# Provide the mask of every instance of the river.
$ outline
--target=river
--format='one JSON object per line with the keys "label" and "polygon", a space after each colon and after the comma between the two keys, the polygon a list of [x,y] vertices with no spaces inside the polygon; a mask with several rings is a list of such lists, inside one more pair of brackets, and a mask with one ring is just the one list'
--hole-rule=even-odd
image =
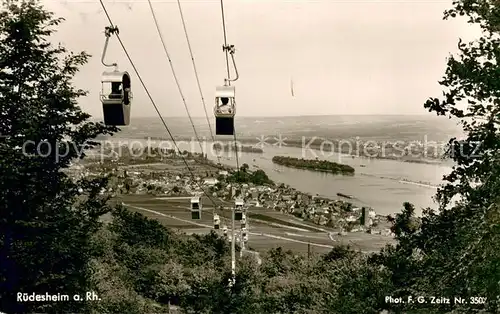
{"label": "river", "polygon": [[[239,164],[247,163],[252,170],[259,168],[265,171],[272,180],[287,184],[301,191],[334,199],[338,199],[337,192],[353,196],[352,202],[357,205],[373,207],[377,213],[385,215],[401,212],[403,202],[409,202],[415,204],[417,216],[421,214],[421,208],[436,207],[432,199],[435,194],[443,176],[451,171],[450,166],[402,162],[395,160],[383,160],[349,156],[330,152],[323,154],[316,150],[305,151],[300,148],[292,147],[281,147],[265,146],[263,154],[238,153]],[[355,176],[334,175],[326,173],[290,168],[272,163],[272,157],[277,155],[309,159],[317,158],[350,165],[355,168]],[[225,152],[219,161],[224,164],[234,166],[236,161],[234,152]],[[217,161],[217,157],[208,153],[210,159]]]}

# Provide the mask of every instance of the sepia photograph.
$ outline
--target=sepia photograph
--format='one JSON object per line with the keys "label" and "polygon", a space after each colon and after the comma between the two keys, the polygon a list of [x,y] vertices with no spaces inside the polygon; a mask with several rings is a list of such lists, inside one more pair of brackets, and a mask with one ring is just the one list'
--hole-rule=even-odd
{"label": "sepia photograph", "polygon": [[7,0],[0,0],[0,285],[0,314],[36,313],[303,314],[439,314],[500,313],[500,2],[491,0]]}

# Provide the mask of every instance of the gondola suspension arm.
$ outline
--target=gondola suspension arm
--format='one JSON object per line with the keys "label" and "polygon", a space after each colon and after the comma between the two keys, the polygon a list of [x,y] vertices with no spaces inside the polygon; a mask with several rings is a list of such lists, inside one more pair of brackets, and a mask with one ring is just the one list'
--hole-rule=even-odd
{"label": "gondola suspension arm", "polygon": [[223,51],[228,52],[231,56],[232,61],[236,76],[234,79],[226,78],[224,79],[225,83],[225,85],[230,84],[230,82],[233,82],[238,80],[239,76],[234,57],[235,49],[234,45],[224,45],[223,47]]}
{"label": "gondola suspension arm", "polygon": [[104,61],[107,50],[108,45],[110,36],[113,34],[119,34],[119,31],[117,26],[108,26],[106,27],[105,28],[105,34],[106,38],[103,50],[101,61],[102,64],[107,67],[115,67],[115,71],[117,68],[117,63],[108,64]]}

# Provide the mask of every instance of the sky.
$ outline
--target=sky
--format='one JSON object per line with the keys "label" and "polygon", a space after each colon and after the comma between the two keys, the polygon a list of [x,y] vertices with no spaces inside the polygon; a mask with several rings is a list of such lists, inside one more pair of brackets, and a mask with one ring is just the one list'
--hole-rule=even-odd
{"label": "sky", "polygon": [[[451,1],[398,0],[390,1],[324,0],[320,1],[264,0],[224,0],[228,43],[236,47],[235,59],[240,78],[233,84],[236,88],[237,116],[272,116],[362,114],[426,114],[423,104],[428,97],[440,96],[442,90],[438,83],[445,71],[447,58],[451,52],[456,52],[458,38],[471,39],[479,34],[478,29],[458,19],[443,21],[443,11],[451,7]],[[163,116],[188,116],[154,23],[148,2],[144,0],[103,0],[113,22],[120,28],[120,36],[138,71]],[[47,9],[66,19],[53,38],[54,43],[60,42],[73,51],[86,51],[93,56],[77,75],[74,82],[76,86],[89,91],[89,95],[79,101],[83,109],[96,117],[103,115],[99,97],[101,73],[107,69],[100,62],[105,37],[103,31],[109,24],[98,0],[42,0]],[[220,0],[180,0],[208,114],[213,115],[215,87],[223,84],[226,74]],[[178,5],[176,0],[151,0],[170,58],[191,116],[204,116],[204,110],[193,69]],[[131,74],[134,97],[131,118],[153,116],[157,114],[137,76],[115,37],[111,37],[106,62],[117,62],[121,71],[127,71]],[[290,85],[293,79],[295,97],[291,96]]]}

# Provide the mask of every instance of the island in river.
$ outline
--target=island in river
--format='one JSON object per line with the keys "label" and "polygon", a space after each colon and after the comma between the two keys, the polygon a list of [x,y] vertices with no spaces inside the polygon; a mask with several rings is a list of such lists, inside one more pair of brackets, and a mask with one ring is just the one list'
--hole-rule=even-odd
{"label": "island in river", "polygon": [[222,150],[226,152],[230,151],[234,151],[236,150],[240,152],[247,153],[258,153],[260,154],[264,152],[261,148],[250,146],[236,145],[229,143],[223,144],[223,145],[219,143],[212,143],[212,148],[217,151],[218,151]]}
{"label": "island in river", "polygon": [[282,156],[275,156],[271,159],[273,163],[284,166],[293,168],[310,170],[315,171],[326,172],[335,174],[352,175],[354,174],[355,170],[354,168],[348,165],[341,164],[325,160],[296,158],[292,157]]}

